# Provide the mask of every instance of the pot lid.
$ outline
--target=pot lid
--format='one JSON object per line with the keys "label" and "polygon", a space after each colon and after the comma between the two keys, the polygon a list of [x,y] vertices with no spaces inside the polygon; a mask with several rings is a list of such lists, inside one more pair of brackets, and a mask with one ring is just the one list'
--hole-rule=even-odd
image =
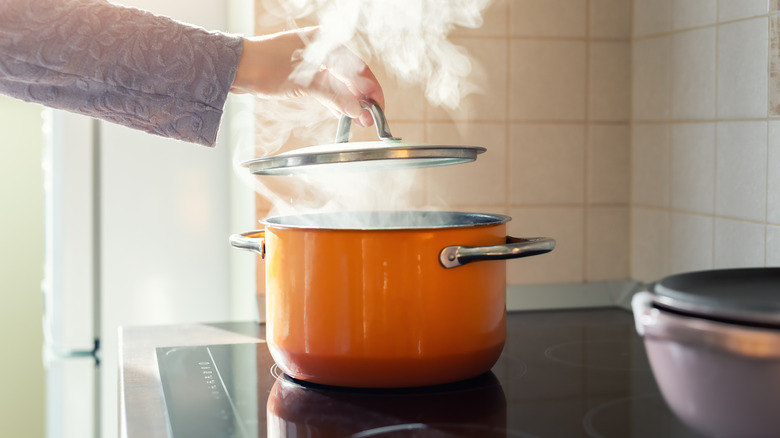
{"label": "pot lid", "polygon": [[345,115],[341,116],[337,130],[336,140],[331,144],[301,148],[277,155],[247,161],[243,165],[249,168],[250,172],[257,175],[285,175],[318,172],[329,169],[328,165],[340,165],[339,170],[372,170],[429,167],[464,163],[476,160],[477,155],[486,151],[485,147],[437,145],[421,143],[407,143],[391,134],[384,115],[380,107],[375,102],[362,102],[361,105],[372,113],[379,141],[349,143],[349,134],[352,120]]}
{"label": "pot lid", "polygon": [[667,277],[656,283],[653,288],[656,295],[655,302],[660,307],[708,318],[746,324],[780,326],[780,268],[747,268],[703,271],[679,274]]}

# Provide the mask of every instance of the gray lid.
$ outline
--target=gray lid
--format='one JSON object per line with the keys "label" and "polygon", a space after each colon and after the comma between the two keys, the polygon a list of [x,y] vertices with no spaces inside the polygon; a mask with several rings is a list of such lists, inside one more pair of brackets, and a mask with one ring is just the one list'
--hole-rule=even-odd
{"label": "gray lid", "polygon": [[342,116],[339,123],[335,143],[298,149],[274,156],[260,158],[242,163],[255,175],[284,175],[319,172],[330,169],[329,165],[339,165],[339,170],[374,170],[429,167],[464,163],[476,160],[477,155],[486,151],[485,147],[438,145],[419,143],[406,143],[391,134],[382,110],[375,102],[363,102],[363,107],[371,111],[380,141],[348,143],[351,120],[348,116]]}
{"label": "gray lid", "polygon": [[780,326],[780,268],[745,268],[691,272],[669,276],[656,283],[653,287],[656,297],[656,304],[673,310],[705,317],[740,323],[776,326]]}

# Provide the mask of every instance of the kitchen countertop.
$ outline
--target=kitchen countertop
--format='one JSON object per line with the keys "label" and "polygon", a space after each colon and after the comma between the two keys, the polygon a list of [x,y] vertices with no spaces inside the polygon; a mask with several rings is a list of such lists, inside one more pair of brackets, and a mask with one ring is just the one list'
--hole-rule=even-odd
{"label": "kitchen countertop", "polygon": [[152,326],[121,327],[119,333],[119,397],[120,437],[138,437],[151,438],[171,436],[166,416],[166,408],[161,386],[156,354],[157,347],[209,345],[263,342],[258,337],[261,326],[255,322],[235,322],[231,323],[212,323]]}
{"label": "kitchen countertop", "polygon": [[[502,356],[489,374],[457,387],[407,393],[402,396],[412,401],[458,399],[458,408],[475,418],[470,424],[458,424],[459,418],[445,413],[453,407],[437,408],[426,414],[424,404],[416,407],[414,414],[399,409],[397,404],[375,403],[387,395],[305,387],[286,380],[273,372],[274,367],[264,343],[264,325],[248,322],[122,328],[120,332],[120,436],[124,438],[145,438],[168,437],[177,429],[166,410],[166,396],[171,406],[196,395],[198,383],[190,384],[185,375],[202,359],[192,359],[207,350],[216,363],[224,359],[226,370],[246,368],[241,375],[227,376],[227,399],[250,398],[245,411],[239,406],[227,424],[243,423],[240,436],[274,436],[297,428],[338,427],[338,436],[371,436],[423,427],[435,436],[461,436],[586,437],[697,437],[669,411],[659,392],[646,358],[641,338],[635,332],[631,313],[619,308],[588,309],[509,312],[507,320],[508,337]],[[216,409],[191,403],[184,410],[198,405],[198,419],[204,427],[213,427],[223,419],[208,416]],[[471,403],[472,396],[461,397],[466,392],[483,398],[472,407],[460,407]],[[327,401],[334,412],[322,411],[323,400]],[[285,400],[296,400],[295,406],[285,405]],[[342,425],[334,425],[334,418],[340,418]],[[158,354],[163,356],[162,366],[158,365]],[[176,395],[176,385],[185,390]],[[167,360],[175,368],[164,368]]]}

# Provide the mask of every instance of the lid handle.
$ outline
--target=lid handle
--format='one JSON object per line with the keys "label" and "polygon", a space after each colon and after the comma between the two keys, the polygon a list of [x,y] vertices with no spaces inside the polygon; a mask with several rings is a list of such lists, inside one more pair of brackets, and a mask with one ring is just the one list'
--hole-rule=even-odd
{"label": "lid handle", "polygon": [[[361,107],[370,111],[373,118],[378,137],[382,140],[400,141],[402,139],[393,136],[390,131],[384,114],[380,106],[371,99],[366,101],[360,101]],[[349,139],[351,124],[351,118],[343,114],[340,118],[334,143],[347,143]]]}

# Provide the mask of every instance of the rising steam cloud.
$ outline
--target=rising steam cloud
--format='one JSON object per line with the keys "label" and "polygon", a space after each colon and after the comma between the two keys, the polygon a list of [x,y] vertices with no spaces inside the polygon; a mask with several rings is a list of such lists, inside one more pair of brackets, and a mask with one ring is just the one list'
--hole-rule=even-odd
{"label": "rising steam cloud", "polygon": [[462,97],[474,90],[468,80],[471,64],[468,55],[460,48],[447,39],[449,35],[456,27],[475,28],[482,26],[482,12],[492,0],[267,0],[261,2],[268,13],[264,20],[297,20],[308,19],[321,26],[321,34],[305,55],[306,59],[316,65],[331,51],[342,44],[352,47],[362,56],[370,61],[379,62],[390,72],[407,83],[423,85],[427,100],[435,105],[455,109]]}
{"label": "rising steam cloud", "polygon": [[[313,74],[333,50],[343,46],[348,47],[373,66],[381,65],[390,77],[406,84],[421,87],[428,103],[448,109],[457,108],[464,96],[479,88],[468,80],[473,65],[466,52],[447,38],[456,27],[475,28],[482,25],[482,12],[492,0],[258,0],[258,24],[278,29],[282,23],[288,28],[317,24],[321,29],[302,55],[304,61],[294,75],[294,80],[302,82],[310,81]],[[385,207],[405,207],[401,205],[388,205],[391,201],[384,195],[378,198],[376,193],[350,193],[361,187],[376,187],[379,180],[385,182],[385,192],[403,193],[413,183],[410,175],[383,173],[375,181],[356,183],[354,175],[316,179],[300,178],[296,181],[284,177],[251,178],[246,169],[240,168],[236,172],[248,179],[258,193],[283,212],[299,209],[305,203],[308,209],[323,209],[338,202],[373,210],[377,199],[382,199]],[[332,143],[336,124],[332,114],[321,105],[308,98],[289,100],[258,99],[255,103],[256,123],[254,144],[249,147],[240,147],[234,159],[235,163],[276,153],[285,145],[296,142],[299,146]],[[331,209],[348,209],[341,205]]]}

